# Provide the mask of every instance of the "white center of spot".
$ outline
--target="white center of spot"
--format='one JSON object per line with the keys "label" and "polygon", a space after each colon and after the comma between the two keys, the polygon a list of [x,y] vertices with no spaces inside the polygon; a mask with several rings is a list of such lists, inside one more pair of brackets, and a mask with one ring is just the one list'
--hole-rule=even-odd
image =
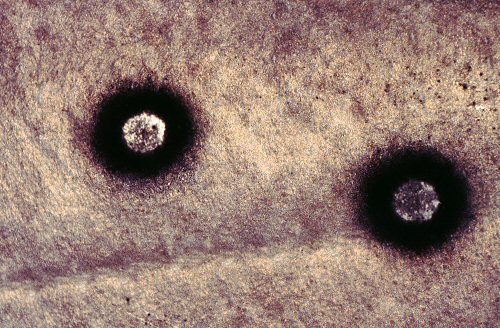
{"label": "white center of spot", "polygon": [[166,131],[166,125],[163,120],[153,114],[145,112],[134,116],[127,120],[122,129],[123,135],[127,145],[133,151],[144,154],[152,152],[164,143]]}
{"label": "white center of spot", "polygon": [[395,211],[402,220],[410,222],[423,222],[431,220],[441,203],[437,193],[432,185],[426,182],[417,180],[410,180],[399,187],[393,196],[393,207]]}

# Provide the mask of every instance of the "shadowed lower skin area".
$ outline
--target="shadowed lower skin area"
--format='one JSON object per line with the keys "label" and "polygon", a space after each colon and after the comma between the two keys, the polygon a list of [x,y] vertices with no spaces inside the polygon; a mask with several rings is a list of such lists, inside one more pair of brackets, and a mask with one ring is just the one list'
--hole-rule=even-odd
{"label": "shadowed lower skin area", "polygon": [[[298,327],[405,326],[492,327],[498,324],[499,267],[498,150],[498,97],[499,5],[497,1],[166,1],[126,2],[0,1],[0,109],[0,159],[0,327]],[[454,163],[470,184],[473,215],[469,225],[451,235],[440,249],[421,255],[393,247],[362,226],[360,185],[364,174],[391,152],[411,145],[433,148]],[[436,186],[419,176],[389,197],[403,217],[425,221],[432,213],[439,214],[446,203]],[[141,162],[175,138],[181,144],[159,161]],[[111,134],[96,121],[120,120]],[[164,102],[174,106],[172,115],[161,116],[157,111]],[[166,124],[163,138],[155,125],[151,110]],[[126,119],[120,115],[128,103],[134,105]],[[128,152],[112,150],[126,142]],[[426,182],[435,187],[437,199]]]}

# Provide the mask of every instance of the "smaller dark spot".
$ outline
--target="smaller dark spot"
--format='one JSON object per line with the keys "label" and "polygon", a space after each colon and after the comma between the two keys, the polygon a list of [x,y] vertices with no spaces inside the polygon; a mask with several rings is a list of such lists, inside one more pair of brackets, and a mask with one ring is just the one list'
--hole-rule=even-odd
{"label": "smaller dark spot", "polygon": [[388,93],[389,92],[390,92],[391,85],[388,83],[385,84],[384,92]]}
{"label": "smaller dark spot", "polygon": [[438,81],[436,82],[441,83],[441,80],[439,79],[436,80]]}
{"label": "smaller dark spot", "polygon": [[471,128],[467,128],[466,131],[467,133],[468,131],[468,133],[472,131],[472,129]]}
{"label": "smaller dark spot", "polygon": [[481,73],[480,71],[479,76],[483,76],[484,75],[482,71]]}
{"label": "smaller dark spot", "polygon": [[130,297],[126,297],[126,300],[127,304],[130,304]]}
{"label": "smaller dark spot", "polygon": [[[471,192],[467,179],[455,163],[446,158],[434,149],[416,148],[409,148],[394,151],[388,155],[384,156],[367,166],[368,171],[361,187],[363,202],[363,224],[372,231],[377,238],[394,246],[419,253],[438,248],[451,239],[455,233],[462,230],[472,218],[470,198]],[[394,198],[404,185],[413,180],[422,181],[433,187],[440,204],[429,220],[413,221],[402,219],[400,211],[395,207]]]}
{"label": "smaller dark spot", "polygon": [[483,97],[483,100],[486,101],[490,98],[487,97]]}

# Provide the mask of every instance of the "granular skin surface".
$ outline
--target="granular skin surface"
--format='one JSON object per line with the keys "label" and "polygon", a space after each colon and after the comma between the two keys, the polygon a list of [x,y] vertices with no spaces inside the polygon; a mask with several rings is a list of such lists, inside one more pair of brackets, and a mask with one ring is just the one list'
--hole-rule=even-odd
{"label": "granular skin surface", "polygon": [[[0,0],[0,159],[0,327],[396,327],[495,327],[499,325],[500,266],[499,219],[498,120],[500,5],[498,1],[334,0],[98,1]],[[437,251],[422,254],[406,252],[381,241],[360,224],[360,173],[380,155],[380,149],[397,149],[414,144],[433,148],[457,163],[471,184],[472,222]],[[101,103],[125,81],[172,90],[194,105],[193,115],[205,137],[195,140],[182,162],[154,177],[129,179],[106,169],[95,159],[92,136]],[[173,126],[166,126],[165,140],[172,136]]]}

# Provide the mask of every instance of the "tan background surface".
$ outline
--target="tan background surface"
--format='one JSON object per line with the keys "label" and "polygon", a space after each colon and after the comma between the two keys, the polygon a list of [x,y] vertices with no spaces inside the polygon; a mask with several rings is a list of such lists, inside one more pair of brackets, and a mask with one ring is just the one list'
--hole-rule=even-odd
{"label": "tan background surface", "polygon": [[[496,1],[127,1],[0,1],[0,109],[0,189],[0,327],[223,327],[433,326],[440,327],[493,327],[499,325],[499,279],[498,116],[500,4]],[[382,244],[358,224],[359,172],[379,148],[416,143],[432,146],[459,163],[471,181],[476,222],[439,252],[417,257]],[[168,83],[196,105],[196,115],[206,136],[197,144],[197,155],[188,167],[148,182],[130,182],[109,174],[91,156],[90,133],[100,98],[124,80],[143,82],[150,78],[158,85]]]}

